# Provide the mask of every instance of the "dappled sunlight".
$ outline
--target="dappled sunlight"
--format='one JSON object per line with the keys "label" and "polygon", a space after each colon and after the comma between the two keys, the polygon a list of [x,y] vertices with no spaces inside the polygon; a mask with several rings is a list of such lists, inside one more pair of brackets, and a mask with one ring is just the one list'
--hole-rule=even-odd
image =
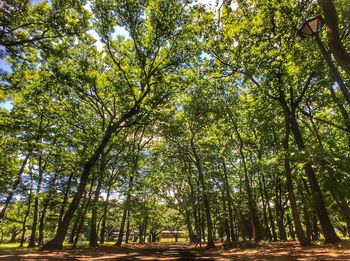
{"label": "dappled sunlight", "polygon": [[0,260],[77,260],[81,261],[94,260],[160,260],[164,261],[179,260],[213,260],[217,261],[236,260],[350,260],[350,250],[349,246],[344,246],[340,248],[327,245],[304,247],[300,247],[298,243],[294,242],[289,242],[277,243],[260,243],[254,248],[235,248],[227,250],[223,250],[221,243],[216,244],[216,248],[212,250],[207,250],[204,248],[196,248],[192,245],[182,243],[174,244],[166,243],[144,244],[127,244],[119,248],[113,247],[83,248],[75,249],[65,249],[62,251],[43,251],[23,249],[16,249],[11,253],[0,253]]}

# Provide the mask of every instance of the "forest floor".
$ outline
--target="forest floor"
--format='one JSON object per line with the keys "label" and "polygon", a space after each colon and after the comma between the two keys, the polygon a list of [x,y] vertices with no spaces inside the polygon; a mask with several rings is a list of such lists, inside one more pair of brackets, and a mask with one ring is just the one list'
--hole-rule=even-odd
{"label": "forest floor", "polygon": [[294,260],[350,260],[350,242],[346,241],[339,246],[325,245],[320,245],[308,247],[300,247],[296,242],[276,243],[262,243],[253,248],[235,248],[225,251],[219,243],[216,248],[212,250],[206,250],[204,246],[195,248],[194,246],[184,243],[159,243],[139,245],[140,244],[126,244],[119,248],[111,246],[103,246],[96,248],[83,248],[71,249],[67,248],[61,251],[43,251],[23,248],[19,249],[0,249],[0,261],[7,260],[68,260],[86,261],[87,260],[165,260],[218,260],[281,260],[285,261]]}

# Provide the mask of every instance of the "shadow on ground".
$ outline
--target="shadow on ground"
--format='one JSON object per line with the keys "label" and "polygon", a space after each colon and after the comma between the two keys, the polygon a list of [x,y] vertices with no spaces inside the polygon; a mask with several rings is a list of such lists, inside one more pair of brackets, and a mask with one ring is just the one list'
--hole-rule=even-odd
{"label": "shadow on ground", "polygon": [[24,249],[4,250],[0,251],[0,261],[9,260],[21,260],[25,261],[34,260],[77,260],[81,261],[92,260],[170,260],[213,260],[217,261],[236,260],[281,260],[285,261],[292,260],[350,260],[350,246],[340,247],[342,248],[327,245],[306,247],[300,247],[296,242],[288,242],[286,243],[263,243],[254,248],[245,249],[239,248],[235,248],[228,250],[223,250],[222,246],[218,244],[216,249],[211,250],[207,250],[183,243],[174,244],[166,243],[136,245],[132,244],[124,245],[120,248],[103,246],[96,248],[65,249],[61,251],[44,251]]}

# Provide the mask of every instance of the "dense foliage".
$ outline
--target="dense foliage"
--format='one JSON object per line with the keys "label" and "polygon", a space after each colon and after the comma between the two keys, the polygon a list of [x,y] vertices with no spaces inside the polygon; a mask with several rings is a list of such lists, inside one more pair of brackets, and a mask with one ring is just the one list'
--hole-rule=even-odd
{"label": "dense foliage", "polygon": [[[0,101],[9,101],[13,108],[1,109],[0,128],[0,242],[28,242],[30,247],[39,245],[46,249],[61,248],[66,241],[76,246],[79,240],[88,240],[91,247],[113,239],[119,247],[123,242],[156,242],[162,230],[172,231],[177,241],[179,231],[184,230],[190,242],[204,241],[213,248],[215,241],[224,241],[233,246],[242,242],[268,240],[272,241],[299,240],[301,245],[309,245],[312,241],[322,239],[330,243],[340,242],[340,237],[350,237],[350,117],[350,106],[334,79],[312,38],[301,39],[297,32],[302,22],[313,16],[323,15],[324,1],[300,0],[254,0],[218,1],[210,6],[184,0],[131,0],[51,1],[9,0],[0,4],[0,58],[11,67],[1,69]],[[319,36],[328,50],[327,40],[341,41],[343,53],[350,50],[350,1],[327,1],[335,8],[340,39],[328,39],[333,36],[322,29]],[[348,89],[350,77],[342,63],[338,70]],[[326,19],[327,27],[335,25]]]}

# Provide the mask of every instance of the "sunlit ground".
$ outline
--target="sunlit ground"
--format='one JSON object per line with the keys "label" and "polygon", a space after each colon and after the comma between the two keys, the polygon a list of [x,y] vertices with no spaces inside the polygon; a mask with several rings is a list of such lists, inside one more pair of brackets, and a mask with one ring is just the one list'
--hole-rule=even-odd
{"label": "sunlit ground", "polygon": [[0,244],[0,261],[5,260],[79,260],[83,261],[88,260],[281,260],[285,261],[292,260],[350,260],[350,240],[343,240],[342,244],[334,245],[325,245],[318,241],[314,246],[301,248],[297,242],[272,243],[264,242],[253,248],[236,248],[224,250],[221,244],[217,244],[216,248],[212,250],[206,250],[205,247],[199,248],[184,242],[174,243],[174,240],[167,239],[162,242],[149,244],[135,244],[137,243],[126,244],[118,248],[113,246],[115,242],[107,242],[103,245],[97,248],[89,248],[87,241],[79,242],[77,249],[72,249],[67,244],[63,251],[41,251],[37,249],[19,248],[19,244]]}

